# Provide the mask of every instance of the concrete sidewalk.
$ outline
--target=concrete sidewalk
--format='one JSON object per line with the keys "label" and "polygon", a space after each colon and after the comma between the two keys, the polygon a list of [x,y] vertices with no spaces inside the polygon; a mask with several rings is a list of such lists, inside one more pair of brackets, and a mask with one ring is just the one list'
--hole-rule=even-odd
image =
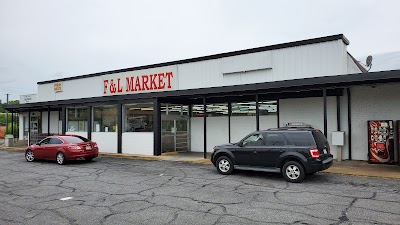
{"label": "concrete sidewalk", "polygon": [[[394,165],[378,164],[370,164],[366,161],[362,161],[346,160],[347,161],[334,162],[332,167],[327,170],[323,171],[323,173],[329,173],[338,174],[380,178],[393,179],[400,180],[400,167],[398,164]],[[135,159],[149,160],[160,161],[164,160],[166,161],[187,162],[187,163],[212,165],[210,158],[210,154],[207,154],[207,158],[205,160],[203,153],[199,152],[180,153],[176,152],[169,153],[164,153],[160,156],[150,156],[130,154],[101,153],[100,152],[100,157],[126,158]],[[13,150],[22,151],[26,149],[26,147],[19,147],[7,148],[0,145],[0,149],[7,150]]]}
{"label": "concrete sidewalk", "polygon": [[334,162],[332,167],[323,172],[339,174],[352,175],[370,177],[374,177],[400,180],[400,167],[398,164],[394,165],[380,164],[370,164],[365,161],[345,160],[347,161]]}

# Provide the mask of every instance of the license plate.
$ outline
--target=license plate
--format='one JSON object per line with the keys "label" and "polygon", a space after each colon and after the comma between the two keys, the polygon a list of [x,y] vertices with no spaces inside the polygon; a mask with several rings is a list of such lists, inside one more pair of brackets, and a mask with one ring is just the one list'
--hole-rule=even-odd
{"label": "license plate", "polygon": [[91,150],[91,146],[86,146],[86,150]]}
{"label": "license plate", "polygon": [[323,153],[326,154],[327,154],[327,150],[325,149],[323,149]]}

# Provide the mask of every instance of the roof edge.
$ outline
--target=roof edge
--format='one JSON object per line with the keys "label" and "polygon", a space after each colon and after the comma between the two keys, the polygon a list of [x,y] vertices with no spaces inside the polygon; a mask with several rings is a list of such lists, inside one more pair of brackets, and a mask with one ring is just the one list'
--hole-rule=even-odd
{"label": "roof edge", "polygon": [[350,45],[348,40],[342,33],[334,35],[316,38],[297,41],[278,44],[267,46],[241,50],[211,55],[179,60],[161,63],[147,65],[116,70],[112,70],[108,71],[89,74],[57,79],[37,82],[38,85],[64,81],[80,79],[87,78],[104,75],[138,70],[147,69],[166,66],[175,65],[194,62],[221,58],[240,55],[259,52],[299,46],[313,44],[321,43],[330,41],[341,40],[347,45]]}
{"label": "roof edge", "polygon": [[347,52],[348,54],[354,62],[359,69],[360,69],[362,73],[368,73],[369,71],[364,68],[359,62],[360,61],[358,61],[348,52]]}

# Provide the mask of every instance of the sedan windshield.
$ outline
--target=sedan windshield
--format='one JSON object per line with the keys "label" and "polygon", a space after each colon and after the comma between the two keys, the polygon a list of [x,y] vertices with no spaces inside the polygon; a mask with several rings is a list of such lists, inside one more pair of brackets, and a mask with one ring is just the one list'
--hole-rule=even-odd
{"label": "sedan windshield", "polygon": [[68,142],[73,144],[85,142],[89,142],[89,140],[83,137],[79,136],[64,136],[63,139],[64,139]]}

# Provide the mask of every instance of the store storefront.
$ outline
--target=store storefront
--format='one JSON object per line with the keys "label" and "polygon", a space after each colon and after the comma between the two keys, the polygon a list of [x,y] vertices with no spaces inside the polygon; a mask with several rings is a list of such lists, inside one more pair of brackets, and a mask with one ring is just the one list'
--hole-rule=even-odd
{"label": "store storefront", "polygon": [[[367,131],[367,121],[381,119],[400,120],[400,114],[388,109],[400,105],[396,91],[400,81],[400,71],[387,71],[368,74],[347,51],[348,40],[342,35],[330,36],[196,58],[54,80],[38,82],[37,101],[8,107],[8,111],[20,113],[20,139],[27,138],[32,142],[35,133],[48,135],[57,133],[78,134],[97,142],[101,152],[138,154],[145,155],[159,155],[163,152],[180,151],[203,152],[204,156],[216,145],[229,142],[236,142],[251,131],[279,127],[291,122],[305,122],[322,131],[332,142],[332,133],[336,131],[344,131],[345,144],[342,148],[342,159],[367,160],[368,150]],[[337,157],[336,146],[332,146],[332,153]],[[398,151],[395,151],[394,160],[398,161]]]}

